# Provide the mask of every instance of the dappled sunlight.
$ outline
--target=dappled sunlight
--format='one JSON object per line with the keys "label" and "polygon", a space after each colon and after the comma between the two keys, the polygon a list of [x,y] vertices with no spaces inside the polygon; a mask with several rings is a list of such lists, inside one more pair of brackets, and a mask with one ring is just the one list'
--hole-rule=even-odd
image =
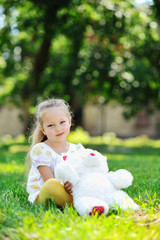
{"label": "dappled sunlight", "polygon": [[25,166],[23,165],[17,165],[16,163],[14,164],[6,164],[0,163],[0,174],[3,173],[9,173],[7,172],[14,173],[21,173],[25,172]]}
{"label": "dappled sunlight", "polygon": [[111,154],[106,154],[105,152],[105,154],[109,160],[115,159],[113,160],[121,160],[125,161],[132,160],[136,162],[141,161],[155,161],[157,160],[157,156],[147,154],[147,153],[142,155],[142,157],[138,152],[136,155],[136,152],[133,156],[132,152],[130,155],[126,154],[126,156],[123,152],[123,154],[117,154],[119,153],[113,154],[115,153]]}
{"label": "dappled sunlight", "polygon": [[79,127],[77,127],[75,131],[71,131],[68,137],[68,141],[71,142],[75,143],[75,144],[79,143],[86,144],[84,143],[89,143],[90,141],[90,137],[88,133],[89,132],[84,131],[83,128]]}
{"label": "dappled sunlight", "polygon": [[[124,157],[124,155],[118,154],[112,154],[114,155],[107,154],[108,161],[109,160],[113,159],[116,160],[125,160]],[[126,161],[128,158],[128,156],[126,156]]]}
{"label": "dappled sunlight", "polygon": [[1,136],[0,141],[0,146],[5,144],[6,145],[15,144],[13,143],[20,144],[24,144],[24,143],[26,140],[25,136],[22,134],[18,135],[18,136],[13,138],[11,135],[7,135]]}
{"label": "dappled sunlight", "polygon": [[[7,135],[0,138],[0,239],[9,239],[13,240],[22,239],[49,240],[53,239],[78,240],[100,240],[105,239],[120,240],[124,239],[149,240],[160,240],[160,157],[160,140],[153,140],[143,136],[127,139],[119,139],[114,132],[106,132],[115,130],[120,136],[137,135],[142,132],[155,137],[160,137],[160,77],[159,73],[160,39],[159,23],[160,9],[158,0],[96,0],[73,0],[69,1],[47,0],[6,1],[2,0],[0,4],[0,110],[7,108],[7,114],[1,115],[2,122],[1,126],[2,134],[9,133],[16,137]],[[74,114],[73,119],[76,126],[80,124],[93,133],[101,133],[101,136],[90,136],[88,132],[78,126],[68,137],[68,141],[76,144],[80,143],[86,148],[92,148],[107,156],[109,171],[115,171],[123,168],[131,172],[134,178],[133,184],[124,190],[137,202],[141,209],[135,212],[129,211],[123,212],[119,210],[111,212],[106,216],[79,216],[74,207],[66,206],[60,209],[54,203],[46,207],[38,203],[32,204],[28,201],[28,194],[26,190],[27,178],[25,171],[25,160],[29,147],[29,142],[24,135],[15,136],[23,131],[26,135],[30,134],[33,127],[34,116],[36,109],[35,105],[40,102],[51,97],[62,98],[70,104]],[[21,124],[16,123],[10,114],[14,105],[18,107],[16,115]],[[89,111],[83,108],[89,104],[98,104],[98,111]],[[119,116],[122,110],[126,119],[136,117],[125,125]],[[118,110],[114,102],[118,102],[123,107]],[[84,110],[88,113],[84,117]],[[143,110],[145,114],[139,114]]]}
{"label": "dappled sunlight", "polygon": [[[138,136],[138,137],[123,139],[117,137],[115,133],[111,132],[107,132],[105,133],[101,136],[90,136],[88,132],[86,131],[81,127],[77,127],[74,131],[71,131],[69,135],[67,140],[70,142],[77,144],[77,143],[81,143],[85,145],[96,145],[98,146],[103,145],[107,147],[105,151],[110,150],[111,152],[116,150],[116,147],[122,148],[123,152],[129,153],[131,152],[130,148],[142,148],[140,147],[148,148],[146,147],[159,149],[160,147],[160,140],[154,140],[149,138],[145,135]],[[0,140],[0,147],[7,146],[9,146],[9,151],[12,153],[24,152],[28,152],[29,148],[29,146],[27,142],[27,139],[23,136],[25,135],[20,135],[15,138],[14,138],[9,135],[5,135],[7,136],[3,136]]]}
{"label": "dappled sunlight", "polygon": [[91,137],[88,133],[87,131],[80,127],[77,127],[74,132],[71,132],[68,138],[68,141],[75,143],[79,143],[79,142],[83,144],[103,145],[103,144],[109,147],[110,149],[114,147],[119,147],[126,148],[125,152],[126,151],[130,151],[126,149],[129,148],[139,148],[143,147],[160,148],[160,140],[154,140],[149,138],[145,135],[140,136],[132,138],[124,139],[117,138],[115,133],[111,132],[105,133],[101,136],[97,136]]}
{"label": "dappled sunlight", "polygon": [[25,145],[27,146],[16,145],[11,146],[9,147],[9,151],[12,153],[24,152],[28,152],[29,148],[29,146]]}
{"label": "dappled sunlight", "polygon": [[130,138],[126,140],[124,140],[124,146],[129,147],[145,147],[149,146],[150,147],[159,148],[160,146],[160,140],[154,140],[150,139],[145,135],[141,135],[143,136],[139,136],[134,138]]}

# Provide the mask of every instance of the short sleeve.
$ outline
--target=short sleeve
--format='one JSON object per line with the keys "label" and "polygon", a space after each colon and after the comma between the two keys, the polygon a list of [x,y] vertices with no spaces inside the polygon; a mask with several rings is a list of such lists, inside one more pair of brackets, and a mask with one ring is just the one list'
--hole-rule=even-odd
{"label": "short sleeve", "polygon": [[39,144],[36,144],[32,149],[30,153],[30,157],[32,161],[32,164],[36,167],[43,165],[44,166],[51,166],[51,153],[47,150],[46,149],[43,145]]}

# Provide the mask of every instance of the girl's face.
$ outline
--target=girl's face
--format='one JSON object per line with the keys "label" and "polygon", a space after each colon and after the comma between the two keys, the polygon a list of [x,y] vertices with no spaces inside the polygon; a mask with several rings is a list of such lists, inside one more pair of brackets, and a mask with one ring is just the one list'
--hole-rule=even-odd
{"label": "girl's face", "polygon": [[51,107],[53,108],[49,108],[43,115],[43,119],[42,117],[43,123],[41,129],[43,133],[43,134],[47,136],[49,142],[53,144],[54,143],[59,143],[65,141],[70,131],[71,123],[71,117],[68,116],[64,108],[62,107]]}

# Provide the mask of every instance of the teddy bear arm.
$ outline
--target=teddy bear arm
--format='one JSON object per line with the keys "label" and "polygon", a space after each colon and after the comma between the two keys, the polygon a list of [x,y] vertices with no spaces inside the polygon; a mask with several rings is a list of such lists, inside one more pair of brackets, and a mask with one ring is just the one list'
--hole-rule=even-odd
{"label": "teddy bear arm", "polygon": [[77,173],[73,167],[70,164],[62,163],[58,165],[55,170],[55,174],[56,178],[60,180],[64,183],[68,181],[68,182],[72,183],[73,186],[76,185],[79,180],[79,177]]}
{"label": "teddy bear arm", "polygon": [[121,170],[118,170],[114,172],[109,172],[107,175],[108,178],[115,187],[115,188],[120,189],[129,187],[132,183],[133,179],[133,177],[131,173],[124,169],[119,169]]}

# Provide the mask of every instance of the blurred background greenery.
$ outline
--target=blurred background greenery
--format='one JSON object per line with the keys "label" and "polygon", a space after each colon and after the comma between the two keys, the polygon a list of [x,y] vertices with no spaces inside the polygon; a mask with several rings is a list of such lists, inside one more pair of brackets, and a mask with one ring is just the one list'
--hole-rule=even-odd
{"label": "blurred background greenery", "polygon": [[0,0],[0,106],[14,104],[22,110],[22,118],[24,125],[24,133],[27,134],[27,130],[30,124],[30,120],[35,110],[34,106],[40,101],[49,97],[54,97],[63,98],[70,103],[72,109],[75,114],[76,125],[81,125],[81,110],[88,101],[92,103],[107,104],[114,100],[124,106],[124,116],[128,118],[135,115],[143,109],[147,114],[153,113],[160,108],[160,0],[149,1],[121,0],[30,0]]}

